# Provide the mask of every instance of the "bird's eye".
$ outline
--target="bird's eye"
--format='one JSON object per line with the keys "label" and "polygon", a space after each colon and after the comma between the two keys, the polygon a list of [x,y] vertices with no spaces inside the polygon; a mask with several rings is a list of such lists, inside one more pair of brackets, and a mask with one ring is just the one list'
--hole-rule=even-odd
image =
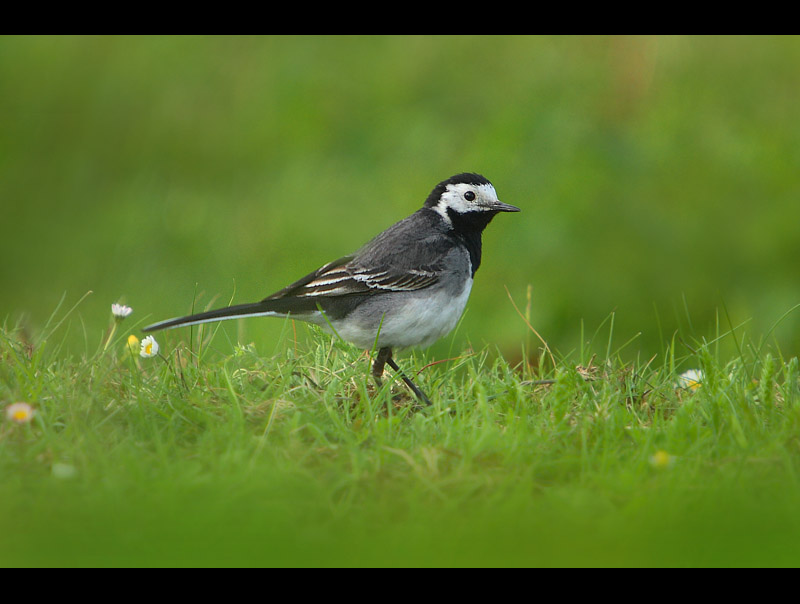
{"label": "bird's eye", "polygon": [[472,191],[468,191],[464,194],[464,198],[468,201],[474,201],[476,197],[475,193]]}

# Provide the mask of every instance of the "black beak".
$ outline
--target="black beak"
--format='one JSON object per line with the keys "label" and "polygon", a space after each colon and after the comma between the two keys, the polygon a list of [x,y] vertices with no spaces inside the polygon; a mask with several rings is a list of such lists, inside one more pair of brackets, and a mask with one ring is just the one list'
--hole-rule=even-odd
{"label": "black beak", "polygon": [[492,204],[492,209],[496,211],[505,212],[517,212],[522,211],[518,207],[498,201]]}

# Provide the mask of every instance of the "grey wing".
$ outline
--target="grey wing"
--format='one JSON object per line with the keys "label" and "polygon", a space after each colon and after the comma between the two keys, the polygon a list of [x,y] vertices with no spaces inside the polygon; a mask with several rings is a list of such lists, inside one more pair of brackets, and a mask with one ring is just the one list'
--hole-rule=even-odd
{"label": "grey wing", "polygon": [[292,299],[315,307],[317,301],[351,295],[373,295],[388,292],[412,291],[427,288],[438,282],[443,270],[451,260],[452,242],[439,234],[432,237],[430,233],[438,223],[431,223],[432,218],[420,211],[394,225],[373,239],[354,254],[329,263],[269,297],[265,300]]}
{"label": "grey wing", "polygon": [[424,267],[409,269],[386,266],[378,267],[366,267],[353,263],[353,255],[327,264],[294,283],[268,297],[264,301],[291,298],[308,300],[344,296],[356,294],[367,295],[395,291],[412,291],[429,287],[438,281],[437,267]]}
{"label": "grey wing", "polygon": [[372,290],[376,291],[412,291],[427,288],[438,281],[438,272],[435,267],[426,267],[400,270],[388,267],[355,269],[351,274],[351,279],[363,284]]}

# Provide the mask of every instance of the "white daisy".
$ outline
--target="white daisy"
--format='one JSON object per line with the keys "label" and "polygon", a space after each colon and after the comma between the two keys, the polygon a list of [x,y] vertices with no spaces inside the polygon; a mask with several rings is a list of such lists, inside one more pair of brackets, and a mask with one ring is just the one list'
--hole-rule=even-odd
{"label": "white daisy", "polygon": [[28,403],[22,402],[18,402],[8,406],[6,409],[6,416],[8,420],[21,424],[30,422],[33,418],[34,414],[34,410]]}
{"label": "white daisy", "polygon": [[159,349],[159,345],[153,336],[146,336],[141,342],[140,356],[145,358],[149,358],[157,355]]}
{"label": "white daisy", "polygon": [[132,313],[132,307],[114,303],[116,304],[112,304],[112,312],[113,316],[119,320],[124,319]]}
{"label": "white daisy", "polygon": [[692,390],[696,390],[702,383],[705,377],[702,370],[690,369],[681,374],[678,378],[676,384],[677,387],[686,388]]}

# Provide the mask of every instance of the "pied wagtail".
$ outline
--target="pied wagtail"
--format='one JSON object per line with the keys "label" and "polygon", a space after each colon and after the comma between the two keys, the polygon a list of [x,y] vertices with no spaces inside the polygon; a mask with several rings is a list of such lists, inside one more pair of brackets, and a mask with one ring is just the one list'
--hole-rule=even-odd
{"label": "pied wagtail", "polygon": [[519,208],[499,201],[493,185],[483,176],[472,173],[461,173],[439,183],[430,194],[421,209],[385,230],[353,254],[331,262],[259,302],[232,306],[159,322],[144,328],[145,332],[249,316],[288,316],[316,324],[330,332],[332,327],[340,337],[362,348],[379,350],[371,370],[379,385],[385,364],[389,364],[421,400],[430,405],[429,399],[400,370],[392,358],[392,349],[429,345],[450,332],[463,313],[481,257],[481,233],[498,212],[518,212]]}

